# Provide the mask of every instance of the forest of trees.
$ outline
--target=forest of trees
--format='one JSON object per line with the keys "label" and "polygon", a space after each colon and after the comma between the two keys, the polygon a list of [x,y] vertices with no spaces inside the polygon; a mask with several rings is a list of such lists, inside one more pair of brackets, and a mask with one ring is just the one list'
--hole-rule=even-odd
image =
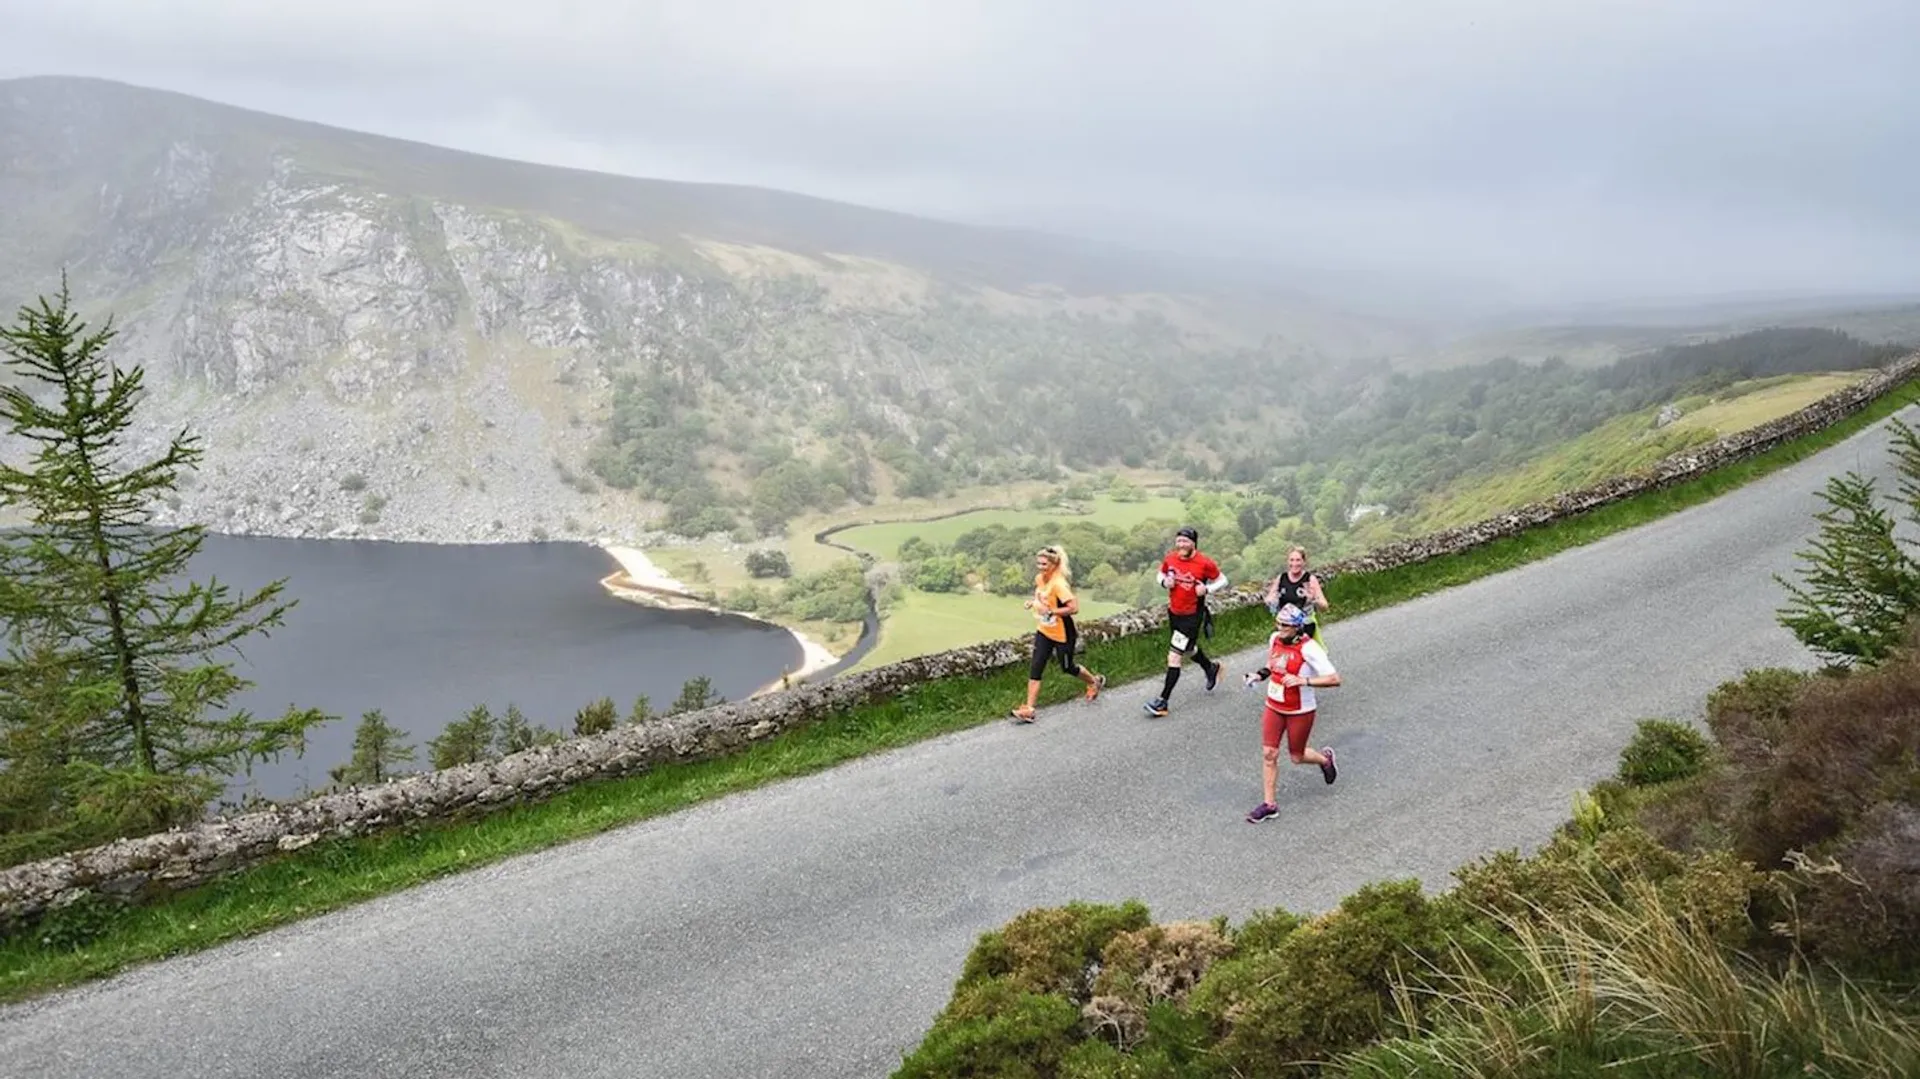
{"label": "forest of trees", "polygon": [[[1165,319],[1147,312],[1125,322],[1088,317],[1011,315],[947,298],[917,310],[861,312],[858,319],[830,307],[815,285],[788,281],[743,289],[712,285],[699,320],[652,346],[616,374],[613,400],[592,465],[602,480],[668,504],[667,530],[689,535],[728,532],[743,540],[781,533],[795,516],[874,500],[877,464],[886,466],[898,496],[934,496],[961,486],[1064,477],[1064,471],[1146,466],[1171,468],[1192,481],[1259,485],[1322,530],[1336,529],[1354,503],[1403,512],[1422,494],[1469,475],[1490,474],[1624,414],[1688,394],[1709,393],[1743,379],[1874,366],[1900,352],[1826,329],[1768,329],[1701,344],[1669,347],[1600,367],[1507,360],[1409,374],[1384,361],[1333,363],[1287,349],[1202,346]],[[734,462],[747,490],[725,489],[711,469],[724,458]]]}

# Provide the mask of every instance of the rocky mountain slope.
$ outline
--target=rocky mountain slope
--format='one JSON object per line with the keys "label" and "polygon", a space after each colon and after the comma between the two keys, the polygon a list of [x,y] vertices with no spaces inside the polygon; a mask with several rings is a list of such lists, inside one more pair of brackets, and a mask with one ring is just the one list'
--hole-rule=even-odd
{"label": "rocky mountain slope", "polygon": [[[152,446],[185,424],[205,439],[207,464],[166,513],[227,532],[462,541],[605,537],[643,543],[658,528],[771,527],[805,507],[1070,466],[1155,463],[1170,453],[1224,452],[1238,430],[1281,422],[1285,371],[1330,373],[1333,360],[1391,354],[1407,332],[1185,264],[1041,236],[950,225],[767,191],[647,181],[509,162],[278,118],[170,94],[92,80],[45,78],[0,82],[0,299],[8,312],[70,278],[75,304],[96,324],[111,313],[120,332],[116,355],[146,365],[153,396],[143,422]],[[1251,388],[1238,411],[1206,426],[1215,446],[1193,444],[1193,410],[1169,405],[1166,387],[1198,359],[1219,388]]]}

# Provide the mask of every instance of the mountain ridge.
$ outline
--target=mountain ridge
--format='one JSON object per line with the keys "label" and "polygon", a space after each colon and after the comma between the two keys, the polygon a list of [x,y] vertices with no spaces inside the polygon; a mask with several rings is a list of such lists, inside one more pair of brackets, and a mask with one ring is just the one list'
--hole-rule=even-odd
{"label": "mountain ridge", "polygon": [[[100,80],[37,78],[0,83],[0,298],[18,303],[51,291],[69,270],[78,309],[97,324],[110,311],[121,328],[120,355],[153,371],[148,436],[189,423],[207,437],[209,467],[167,512],[227,531],[448,540],[657,535],[663,510],[680,500],[679,531],[702,525],[701,506],[749,493],[772,441],[803,458],[782,476],[814,491],[813,504],[869,499],[876,490],[995,482],[1009,475],[1126,457],[1110,428],[1119,415],[1148,416],[1138,455],[1162,453],[1184,430],[1151,414],[1165,372],[1184,362],[1222,363],[1215,377],[1270,382],[1284,365],[1390,354],[1409,340],[1397,328],[1258,291],[1134,291],[1096,286],[1174,281],[1152,258],[1107,259],[1108,247],[953,224],[762,189],[647,180],[491,158]],[[1118,399],[1073,403],[1077,417],[1023,415],[1026,386],[1049,369],[1117,393]],[[736,429],[743,412],[770,424],[763,437]]]}
{"label": "mountain ridge", "polygon": [[[108,79],[68,76],[30,76],[0,81],[0,93],[15,97],[15,108],[102,104],[74,98],[110,96],[113,104],[145,109],[153,120],[242,123],[252,137],[326,143],[340,157],[326,164],[418,194],[430,194],[447,201],[540,213],[621,237],[693,230],[707,238],[831,257],[836,249],[999,285],[1047,284],[1072,291],[1162,291],[1181,284],[1185,276],[1168,268],[1178,264],[1192,274],[1209,262],[1193,256],[1143,250],[1114,242],[1007,225],[971,224],[755,185],[653,178],[530,161],[356,130]],[[956,255],[932,251],[936,242],[989,250]],[[392,171],[411,168],[415,185],[398,185]],[[499,184],[528,183],[516,192],[501,191]],[[1216,268],[1209,283],[1217,287],[1226,277]],[[905,233],[905,237],[884,237],[883,227]]]}
{"label": "mountain ridge", "polygon": [[[1392,382],[1435,356],[1430,329],[1304,300],[1230,261],[1164,259],[1089,241],[952,223],[762,188],[642,179],[479,155],[96,79],[41,77],[0,82],[0,302],[49,294],[69,271],[77,310],[97,326],[110,314],[121,331],[114,358],[148,367],[152,395],[138,422],[148,450],[185,425],[205,438],[207,466],[160,510],[162,522],[197,522],[225,532],[469,542],[572,537],[633,545],[723,532],[750,543],[779,532],[794,515],[1086,472],[1128,470],[1258,480],[1314,422],[1366,426],[1380,401],[1409,402]],[[1347,498],[1368,502],[1365,477],[1341,475]]]}

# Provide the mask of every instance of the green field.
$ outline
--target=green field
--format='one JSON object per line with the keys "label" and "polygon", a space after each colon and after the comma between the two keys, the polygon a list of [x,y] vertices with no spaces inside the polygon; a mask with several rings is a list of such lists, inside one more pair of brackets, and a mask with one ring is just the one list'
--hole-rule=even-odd
{"label": "green field", "polygon": [[[1009,638],[1030,632],[1036,623],[1023,605],[1024,597],[971,593],[931,593],[910,589],[884,618],[877,646],[856,665],[855,670],[872,668],[905,659],[991,640]],[[1081,598],[1082,619],[1102,618],[1128,609],[1125,605]]]}
{"label": "green field", "polygon": [[830,537],[835,542],[871,553],[883,561],[897,558],[900,545],[914,535],[938,545],[948,544],[967,531],[996,524],[1018,527],[1049,521],[1094,523],[1101,526],[1127,528],[1156,517],[1179,521],[1184,513],[1182,502],[1177,498],[1157,496],[1134,502],[1121,502],[1101,494],[1077,512],[1063,509],[996,509],[980,510],[938,520],[888,522],[854,527]]}
{"label": "green field", "polygon": [[1621,416],[1547,452],[1518,469],[1452,487],[1426,499],[1411,531],[1418,534],[1469,524],[1513,508],[1649,467],[1665,456],[1788,415],[1867,376],[1867,371],[1811,376],[1788,376],[1735,384],[1712,397],[1678,402],[1685,415],[1662,429],[1654,426],[1657,408]]}
{"label": "green field", "polygon": [[1710,403],[1688,412],[1674,423],[1675,427],[1705,430],[1718,437],[1752,428],[1799,410],[1830,394],[1840,391],[1868,376],[1869,372],[1861,371],[1763,380],[1750,392],[1729,396],[1741,388],[1737,385]]}

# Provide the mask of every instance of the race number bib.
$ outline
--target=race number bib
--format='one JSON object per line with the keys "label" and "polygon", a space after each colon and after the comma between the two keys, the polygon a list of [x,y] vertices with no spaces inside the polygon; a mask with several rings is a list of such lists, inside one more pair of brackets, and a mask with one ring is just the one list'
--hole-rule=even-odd
{"label": "race number bib", "polygon": [[1170,643],[1175,650],[1184,650],[1190,642],[1190,638],[1182,631],[1175,630],[1172,634]]}

